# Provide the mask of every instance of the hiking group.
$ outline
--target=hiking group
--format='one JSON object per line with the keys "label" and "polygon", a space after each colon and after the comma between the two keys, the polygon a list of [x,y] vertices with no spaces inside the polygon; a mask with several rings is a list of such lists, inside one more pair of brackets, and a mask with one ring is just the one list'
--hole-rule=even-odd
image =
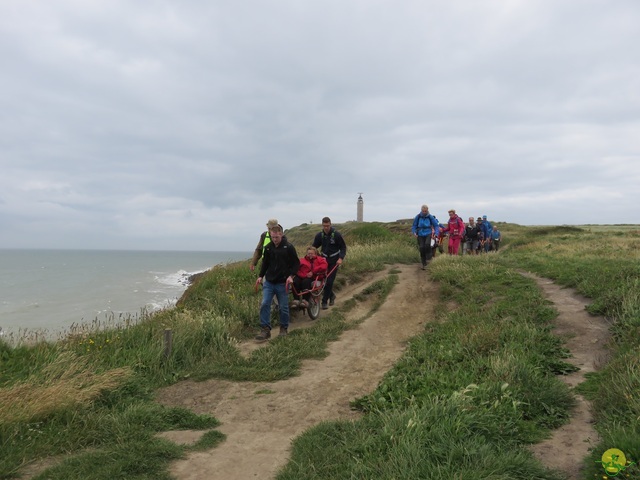
{"label": "hiking group", "polygon": [[[268,340],[271,336],[271,325],[270,318],[272,301],[276,296],[279,307],[279,336],[287,336],[290,314],[288,293],[290,286],[294,285],[297,291],[302,291],[311,284],[312,279],[320,275],[327,275],[323,292],[321,308],[325,310],[334,305],[336,297],[333,291],[333,286],[338,270],[346,255],[347,248],[343,236],[333,227],[329,217],[323,217],[322,222],[322,230],[316,234],[312,242],[307,248],[304,256],[299,259],[295,248],[284,235],[282,227],[275,218],[267,221],[267,231],[262,233],[250,263],[250,270],[254,271],[260,259],[262,260],[256,284],[261,284],[263,296],[260,307],[260,331],[255,338],[259,341]],[[293,301],[304,306],[308,298]]]}
{"label": "hiking group", "polygon": [[[333,288],[338,269],[346,256],[347,248],[343,237],[332,225],[330,217],[323,217],[322,222],[322,230],[315,235],[311,244],[306,247],[304,256],[299,259],[294,245],[287,240],[282,227],[276,219],[270,219],[266,224],[267,230],[261,234],[249,267],[253,272],[262,258],[256,285],[262,284],[262,299],[260,307],[260,331],[256,337],[257,341],[265,341],[271,337],[271,304],[275,296],[279,306],[279,336],[287,336],[290,317],[289,290],[292,285],[297,293],[307,291],[315,277],[326,275],[320,308],[325,310],[334,305],[336,297]],[[470,217],[468,225],[457,215],[454,209],[448,211],[449,218],[447,223],[440,223],[425,204],[414,218],[411,231],[416,238],[423,271],[437,252],[444,253],[444,242],[447,238],[447,251],[449,255],[458,255],[462,244],[462,254],[474,254],[498,250],[501,239],[500,231],[489,222],[486,215],[476,218]],[[309,294],[305,293],[301,298],[293,299],[292,306],[308,308]]]}
{"label": "hiking group", "polygon": [[416,237],[423,271],[427,266],[428,262],[434,257],[437,251],[444,252],[444,241],[447,237],[447,251],[449,255],[460,255],[460,245],[462,245],[462,254],[475,254],[492,251],[498,251],[501,240],[501,234],[497,227],[492,225],[485,215],[477,218],[477,222],[473,217],[469,217],[469,223],[465,224],[461,217],[459,217],[454,209],[448,211],[449,218],[446,224],[440,223],[434,215],[430,214],[427,204],[421,206],[421,210],[414,218],[412,226],[412,234]]}

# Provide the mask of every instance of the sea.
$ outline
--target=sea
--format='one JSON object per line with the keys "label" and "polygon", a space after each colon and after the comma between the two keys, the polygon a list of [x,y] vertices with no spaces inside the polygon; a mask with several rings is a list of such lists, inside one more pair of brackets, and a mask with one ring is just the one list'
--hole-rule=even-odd
{"label": "sea", "polygon": [[0,335],[6,341],[35,334],[48,339],[59,338],[79,326],[111,321],[124,318],[138,318],[141,314],[174,306],[189,284],[190,276],[207,270],[216,265],[251,259],[251,252],[232,252],[88,250],[40,250],[0,249]]}

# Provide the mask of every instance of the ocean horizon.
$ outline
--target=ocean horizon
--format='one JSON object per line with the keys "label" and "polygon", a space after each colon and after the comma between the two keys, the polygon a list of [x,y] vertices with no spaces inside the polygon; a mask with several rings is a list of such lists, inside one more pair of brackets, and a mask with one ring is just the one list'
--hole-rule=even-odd
{"label": "ocean horizon", "polygon": [[14,249],[0,249],[0,334],[4,338],[29,336],[36,333],[44,338],[57,338],[79,325],[137,316],[143,312],[151,312],[173,306],[188,287],[190,276],[207,270],[217,265],[250,259],[252,252],[198,251],[93,250]]}

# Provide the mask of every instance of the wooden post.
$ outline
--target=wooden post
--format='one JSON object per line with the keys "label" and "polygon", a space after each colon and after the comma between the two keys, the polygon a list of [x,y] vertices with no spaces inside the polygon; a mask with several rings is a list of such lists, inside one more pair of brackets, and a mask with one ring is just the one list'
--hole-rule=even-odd
{"label": "wooden post", "polygon": [[164,330],[164,359],[167,360],[171,356],[172,348],[172,329],[168,328]]}

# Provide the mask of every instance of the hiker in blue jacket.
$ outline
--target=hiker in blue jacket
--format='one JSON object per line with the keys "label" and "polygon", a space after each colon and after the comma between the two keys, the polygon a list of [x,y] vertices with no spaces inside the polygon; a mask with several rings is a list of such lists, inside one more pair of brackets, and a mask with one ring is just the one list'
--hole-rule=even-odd
{"label": "hiker in blue jacket", "polygon": [[490,251],[491,247],[491,236],[493,228],[491,223],[487,220],[487,215],[483,215],[481,227],[483,231],[485,240],[484,247],[484,251],[486,252]]}
{"label": "hiker in blue jacket", "polygon": [[412,229],[412,233],[417,239],[418,247],[420,254],[423,271],[432,257],[432,250],[431,239],[435,242],[436,230],[438,223],[433,216],[429,212],[427,204],[422,205],[420,213],[416,215],[413,222]]}
{"label": "hiker in blue jacket", "polygon": [[497,226],[494,225],[492,231],[491,237],[492,241],[492,250],[496,252],[498,251],[500,245],[501,239],[501,234],[497,227]]}

